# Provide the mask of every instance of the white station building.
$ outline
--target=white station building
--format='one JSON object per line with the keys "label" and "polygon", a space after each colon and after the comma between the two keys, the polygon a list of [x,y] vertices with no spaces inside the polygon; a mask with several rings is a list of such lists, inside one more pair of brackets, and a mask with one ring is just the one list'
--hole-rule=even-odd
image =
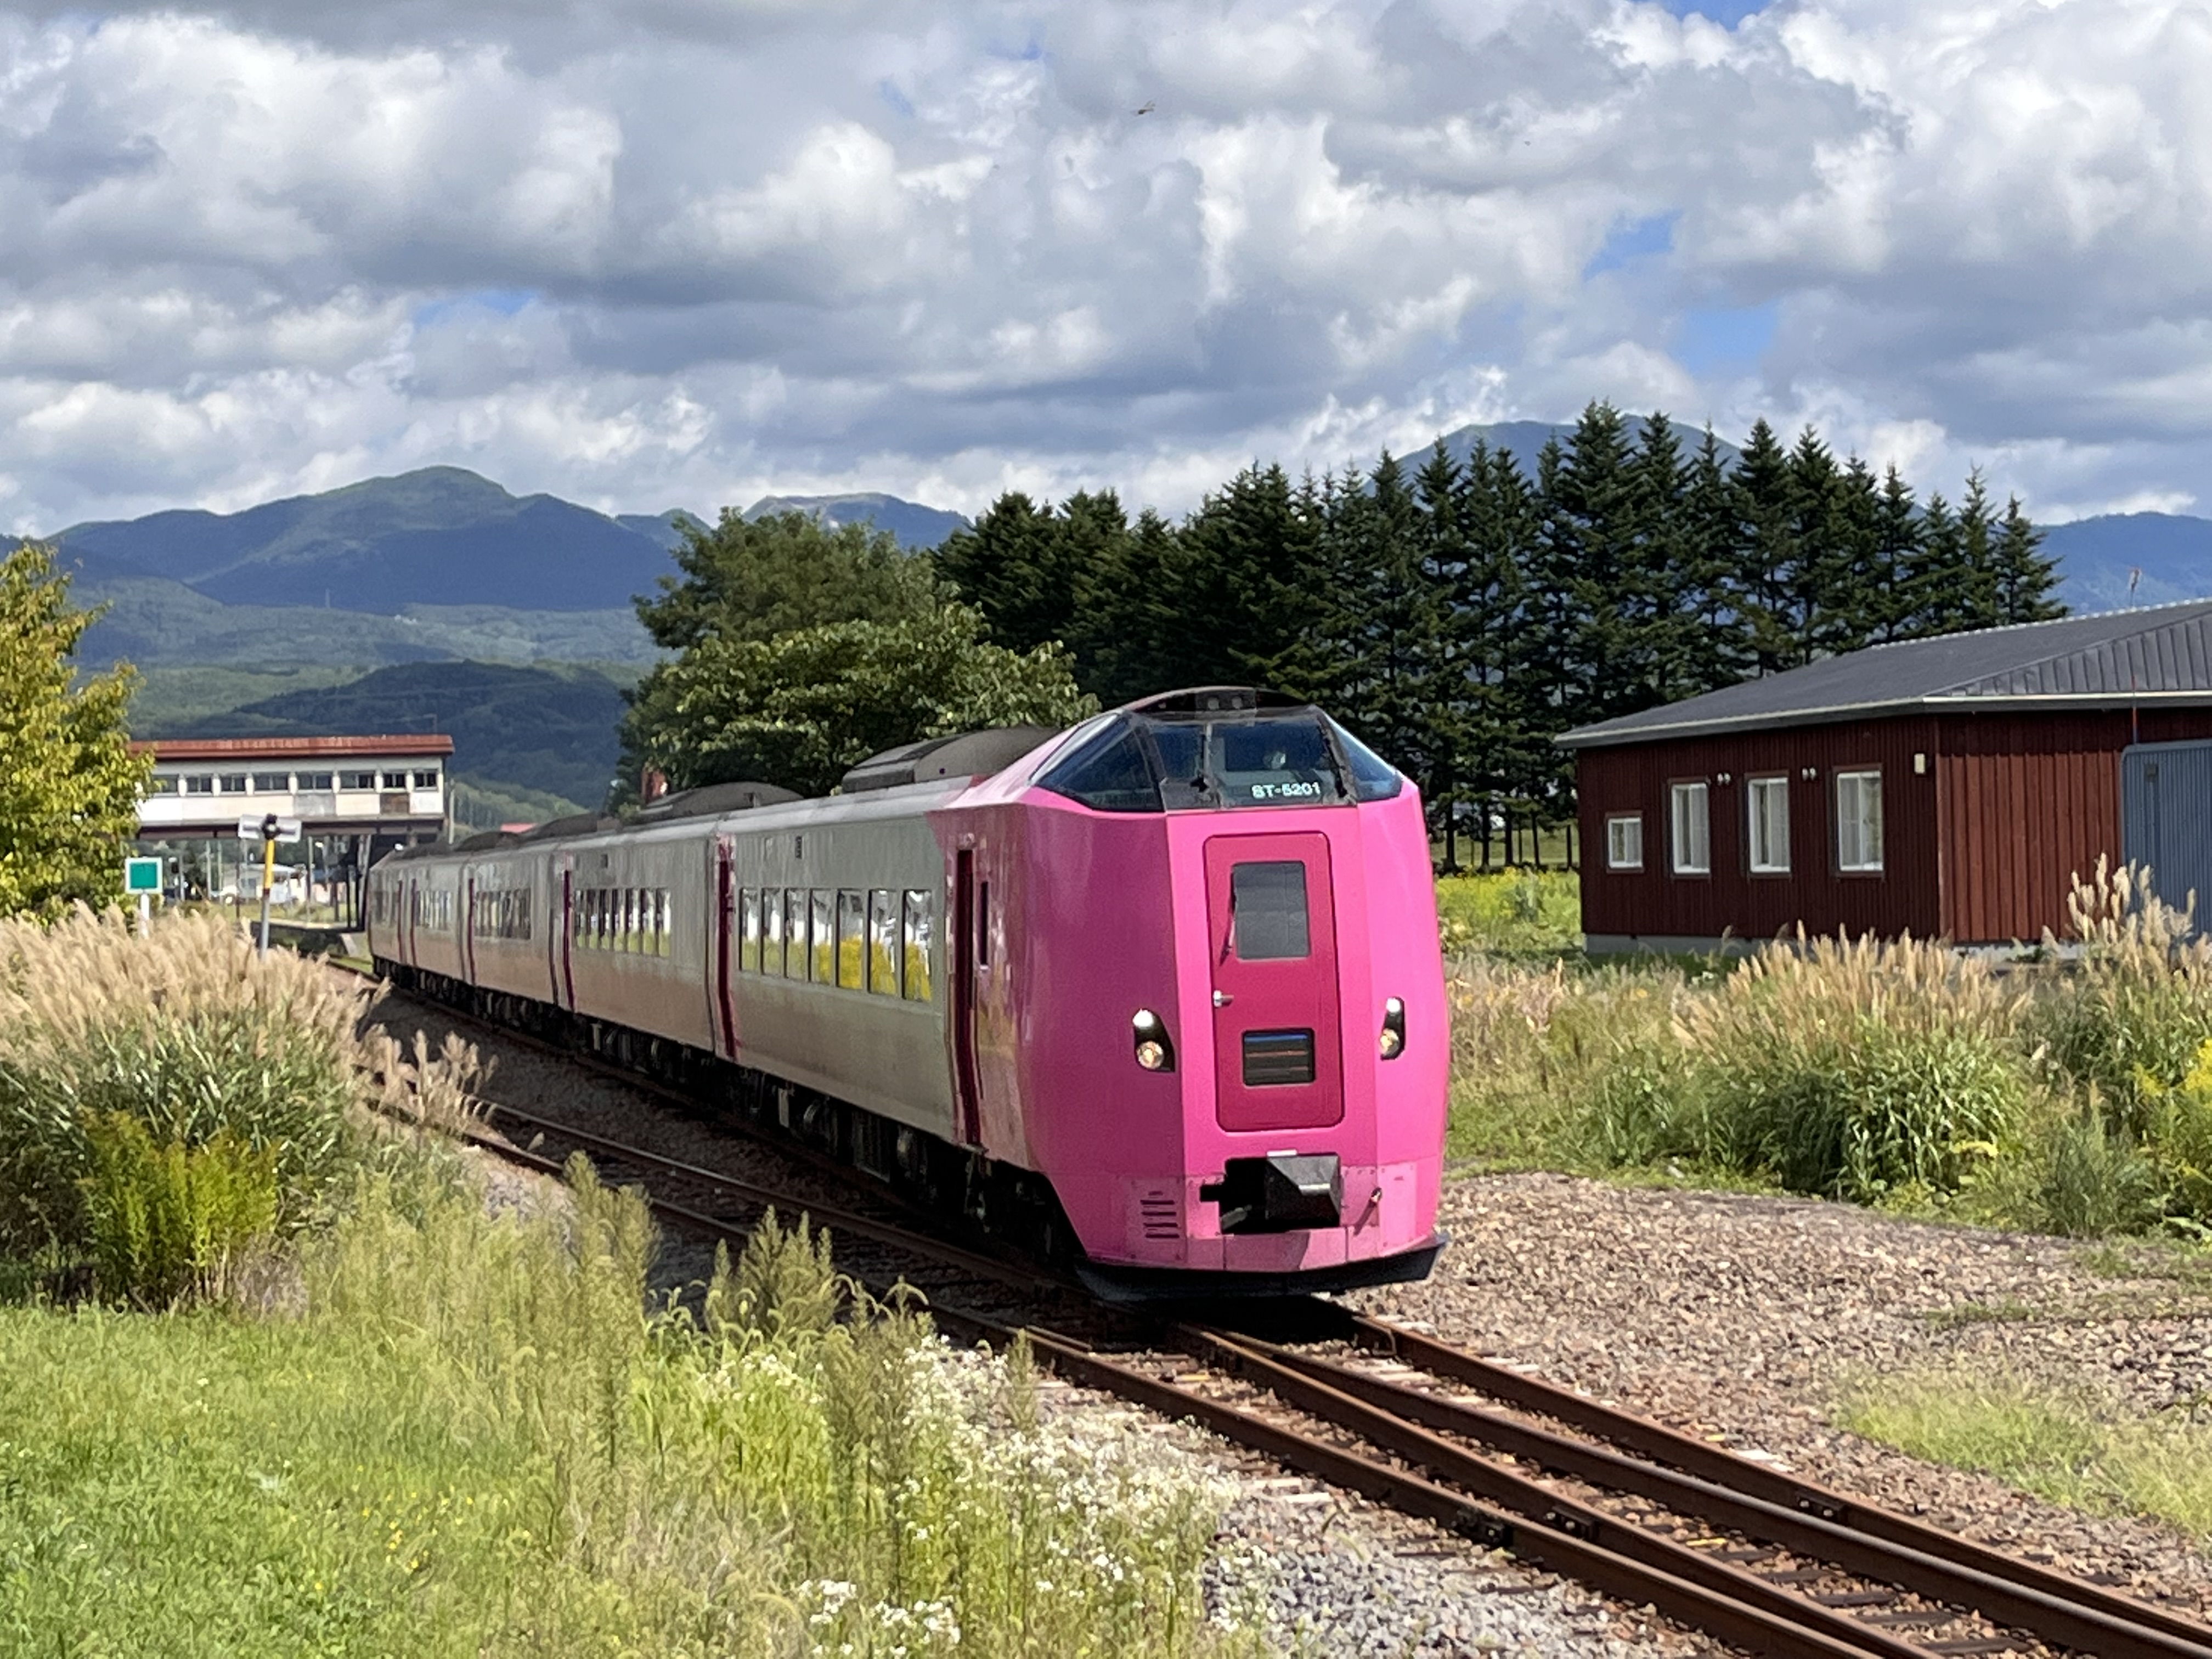
{"label": "white station building", "polygon": [[153,755],[153,775],[139,811],[141,848],[171,854],[173,879],[213,895],[257,881],[258,852],[242,857],[238,839],[240,821],[270,817],[300,820],[310,872],[328,872],[326,880],[355,888],[369,865],[395,847],[441,838],[447,822],[447,771],[453,747],[451,737],[434,734],[162,739],[133,745]]}

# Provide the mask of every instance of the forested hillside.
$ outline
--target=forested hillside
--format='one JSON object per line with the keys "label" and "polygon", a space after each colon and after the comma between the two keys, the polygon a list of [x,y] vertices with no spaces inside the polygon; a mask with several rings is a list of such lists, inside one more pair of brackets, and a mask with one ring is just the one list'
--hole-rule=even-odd
{"label": "forested hillside", "polygon": [[1179,525],[1148,510],[1132,519],[1113,492],[1079,494],[1055,506],[1012,492],[939,550],[939,568],[985,616],[995,641],[1018,650],[1057,639],[1072,650],[1079,683],[1109,705],[1169,686],[1229,682],[1267,683],[1325,703],[1420,782],[1441,830],[1463,823],[1478,839],[1506,817],[1555,823],[1571,811],[1571,763],[1550,741],[1561,732],[1869,644],[2058,615],[2054,573],[2016,501],[1998,508],[1973,475],[1955,502],[1833,453],[1810,428],[1790,447],[1762,421],[1736,453],[1708,432],[1690,438],[1657,414],[1632,424],[1608,405],[1592,404],[1566,441],[1545,443],[1528,466],[1478,438],[1462,460],[1443,444],[1412,465],[1385,454],[1370,471],[1292,479],[1278,465],[1241,471]]}

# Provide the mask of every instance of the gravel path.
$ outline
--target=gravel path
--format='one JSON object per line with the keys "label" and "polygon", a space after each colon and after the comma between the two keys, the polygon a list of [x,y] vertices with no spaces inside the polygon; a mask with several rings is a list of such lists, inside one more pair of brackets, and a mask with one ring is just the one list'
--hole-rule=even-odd
{"label": "gravel path", "polygon": [[1927,1465],[1832,1426],[1838,1394],[1849,1382],[1965,1360],[2106,1390],[2142,1410],[2191,1405],[2212,1395],[2212,1282],[2114,1275],[2092,1267],[2096,1253],[2071,1242],[1899,1220],[1844,1205],[1775,1197],[1625,1188],[1540,1173],[1479,1178],[1447,1185],[1443,1222],[1454,1239],[1427,1284],[1366,1293],[1358,1299],[1369,1311],[1419,1322],[1448,1339],[1722,1443],[1779,1459],[1814,1478],[2007,1549],[2036,1555],[2072,1571],[2112,1574],[2137,1595],[2166,1595],[2200,1617],[2212,1613],[2212,1558],[2166,1528],[2135,1519],[2092,1517],[2039,1501],[1991,1480]]}

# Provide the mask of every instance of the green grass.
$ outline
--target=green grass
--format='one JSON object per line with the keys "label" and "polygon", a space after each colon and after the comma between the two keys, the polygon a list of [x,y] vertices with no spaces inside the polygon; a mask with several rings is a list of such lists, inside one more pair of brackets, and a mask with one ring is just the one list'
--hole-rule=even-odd
{"label": "green grass", "polygon": [[1226,1490],[1192,1480],[1140,1430],[1091,1418],[1045,1420],[1025,1362],[955,1355],[914,1315],[856,1305],[821,1243],[773,1230],[708,1290],[706,1327],[645,1297],[653,1231],[638,1200],[602,1189],[577,1165],[573,1214],[489,1217],[477,1192],[428,1168],[366,1184],[349,1213],[248,1304],[157,1315],[0,1307],[0,1651],[193,1659],[202,1656],[798,1655],[946,1656],[1170,1655],[1212,1659],[1257,1651],[1256,1638],[1208,1622],[1197,1580]]}
{"label": "green grass", "polygon": [[1522,871],[1445,877],[1437,882],[1440,927],[1448,956],[1472,951],[1502,957],[1549,958],[1581,951],[1579,878],[1571,872]]}
{"label": "green grass", "polygon": [[2146,1417],[2085,1391],[2067,1392],[2008,1375],[1960,1371],[1871,1379],[1846,1396],[1838,1415],[1844,1426],[1920,1458],[1990,1475],[2056,1503],[2095,1513],[2137,1515],[2163,1522],[2198,1540],[2212,1539],[2212,1419],[2177,1411]]}

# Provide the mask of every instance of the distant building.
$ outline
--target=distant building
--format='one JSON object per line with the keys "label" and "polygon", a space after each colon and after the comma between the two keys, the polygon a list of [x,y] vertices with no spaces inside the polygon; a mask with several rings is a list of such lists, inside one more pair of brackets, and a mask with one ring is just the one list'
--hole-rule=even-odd
{"label": "distant building", "polygon": [[1591,950],[1703,951],[1791,932],[1946,938],[1961,944],[1997,944],[2067,932],[2069,884],[2103,858],[2148,864],[2162,898],[2212,911],[2212,600],[1874,647],[1562,735],[1577,758],[1583,927]]}
{"label": "distant building", "polygon": [[221,896],[256,880],[236,842],[240,820],[268,817],[300,819],[310,866],[327,888],[355,890],[368,866],[395,847],[437,839],[445,833],[447,817],[447,771],[453,744],[447,735],[404,735],[161,739],[133,745],[155,757],[149,789],[140,807],[140,842],[152,851],[172,853],[172,883],[190,890]]}

